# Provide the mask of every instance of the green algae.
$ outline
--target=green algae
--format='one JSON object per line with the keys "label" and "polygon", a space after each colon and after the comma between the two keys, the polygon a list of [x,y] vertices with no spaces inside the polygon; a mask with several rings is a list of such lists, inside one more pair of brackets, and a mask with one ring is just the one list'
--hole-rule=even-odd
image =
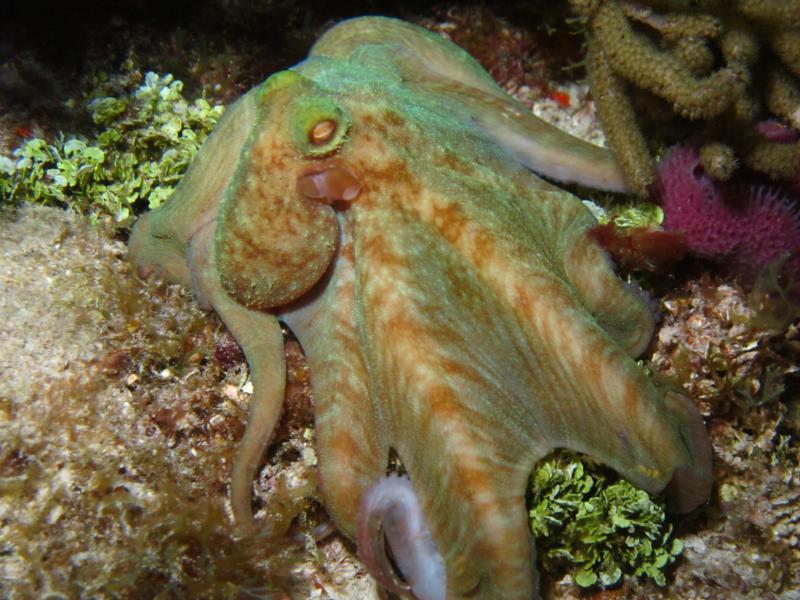
{"label": "green algae", "polygon": [[682,542],[674,537],[671,524],[667,521],[663,504],[652,499],[648,494],[600,467],[587,464],[574,454],[563,452],[539,464],[531,477],[529,511],[531,530],[535,538],[540,561],[548,572],[569,571],[580,587],[610,586],[619,582],[623,575],[645,576],[660,586],[666,585],[666,570],[682,552]]}
{"label": "green algae", "polygon": [[32,202],[39,204],[73,208],[95,220],[105,215],[111,216],[118,225],[124,227],[130,226],[137,208],[155,208],[169,197],[201,145],[223,112],[223,106],[213,106],[202,97],[191,102],[183,96],[183,84],[168,74],[141,73],[129,62],[124,73],[115,77],[96,75],[84,100],[86,110],[95,127],[89,135],[59,133],[52,142],[39,138],[31,138],[13,151],[12,156],[0,156],[0,196],[5,203]]}

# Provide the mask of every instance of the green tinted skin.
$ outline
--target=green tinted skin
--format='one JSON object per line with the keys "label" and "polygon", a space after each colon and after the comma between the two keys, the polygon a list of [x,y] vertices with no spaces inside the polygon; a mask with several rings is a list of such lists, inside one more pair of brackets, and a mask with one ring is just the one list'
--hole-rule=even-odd
{"label": "green tinted skin", "polygon": [[392,451],[403,462],[446,574],[446,597],[528,599],[538,594],[524,503],[525,484],[534,464],[554,448],[563,447],[590,454],[651,493],[667,487],[674,508],[688,511],[704,501],[710,489],[710,449],[702,420],[684,396],[660,392],[633,361],[652,337],[653,318],[641,299],[617,278],[603,251],[585,234],[596,222],[578,199],[533,175],[532,168],[558,179],[615,189],[625,187],[610,155],[541,123],[501,90],[471,57],[450,43],[420,28],[395,20],[373,17],[346,21],[322,36],[305,62],[273,76],[229,109],[168,204],[141,218],[131,237],[131,257],[143,275],[157,269],[173,280],[192,286],[199,300],[215,309],[244,349],[255,385],[248,424],[233,471],[231,493],[234,518],[243,532],[256,530],[250,506],[251,482],[282,408],[285,374],[280,319],[289,326],[303,345],[312,374],[321,492],[327,511],[344,533],[359,540],[360,551],[383,585],[403,593],[409,588],[375,556],[384,539],[374,517],[361,508],[365,493],[385,476]]}

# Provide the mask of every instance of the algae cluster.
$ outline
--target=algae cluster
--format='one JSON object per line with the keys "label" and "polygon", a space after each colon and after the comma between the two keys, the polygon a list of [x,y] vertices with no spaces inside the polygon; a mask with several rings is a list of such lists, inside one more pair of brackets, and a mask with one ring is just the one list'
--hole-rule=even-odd
{"label": "algae cluster", "polygon": [[130,226],[135,211],[158,206],[170,195],[202,143],[222,113],[223,106],[212,106],[202,97],[189,103],[182,95],[183,84],[168,74],[142,73],[130,61],[122,74],[114,78],[99,74],[92,79],[84,101],[95,128],[89,136],[59,134],[53,142],[36,137],[27,140],[10,156],[0,156],[0,195],[4,202],[30,201],[46,205],[71,206],[98,219],[102,214],[111,215],[119,225]]}
{"label": "algae cluster", "polygon": [[566,566],[580,587],[590,587],[598,584],[607,587],[619,582],[623,574],[648,577],[661,587],[666,584],[665,571],[682,551],[682,543],[672,535],[672,526],[667,522],[663,504],[654,501],[648,494],[604,469],[570,453],[561,453],[537,465],[530,483],[531,495],[529,517],[542,564],[553,573]]}

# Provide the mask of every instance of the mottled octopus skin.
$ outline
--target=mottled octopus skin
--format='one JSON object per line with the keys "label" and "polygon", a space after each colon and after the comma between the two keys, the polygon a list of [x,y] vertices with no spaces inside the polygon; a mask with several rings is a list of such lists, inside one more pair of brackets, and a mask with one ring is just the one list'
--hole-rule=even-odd
{"label": "mottled octopus skin", "polygon": [[250,500],[253,475],[281,412],[285,375],[279,319],[297,335],[308,358],[313,385],[321,493],[328,512],[343,532],[353,538],[363,494],[386,474],[390,451],[395,451],[408,474],[445,567],[448,598],[527,599],[537,597],[535,553],[524,506],[525,484],[536,462],[557,447],[587,453],[651,493],[665,489],[675,510],[688,511],[706,500],[711,484],[709,444],[701,418],[683,395],[657,389],[633,360],[646,347],[654,328],[652,315],[640,297],[616,277],[607,257],[585,233],[596,222],[578,199],[535,176],[528,166],[557,178],[611,188],[623,188],[617,165],[605,153],[542,124],[496,86],[472,58],[453,45],[413,25],[372,16],[339,23],[317,42],[306,61],[269,79],[230,107],[169,202],[141,218],[132,235],[129,253],[143,275],[158,269],[170,279],[193,287],[199,300],[217,311],[245,351],[254,384],[248,427],[233,469],[231,494],[234,517],[243,532],[253,528]]}

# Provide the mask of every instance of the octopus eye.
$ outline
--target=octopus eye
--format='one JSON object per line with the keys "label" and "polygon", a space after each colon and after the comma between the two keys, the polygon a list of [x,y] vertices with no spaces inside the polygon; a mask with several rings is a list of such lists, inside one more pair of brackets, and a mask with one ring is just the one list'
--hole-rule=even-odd
{"label": "octopus eye", "polygon": [[409,478],[391,475],[383,478],[366,492],[362,501],[357,526],[357,539],[360,557],[366,566],[385,588],[402,595],[409,591],[419,600],[444,600],[446,596],[447,579],[443,560],[433,541],[418,499]]}
{"label": "octopus eye", "polygon": [[349,132],[350,124],[350,118],[345,110],[336,99],[330,96],[315,94],[308,94],[299,96],[292,107],[290,127],[295,146],[305,158],[326,158],[338,152],[346,140]]}

